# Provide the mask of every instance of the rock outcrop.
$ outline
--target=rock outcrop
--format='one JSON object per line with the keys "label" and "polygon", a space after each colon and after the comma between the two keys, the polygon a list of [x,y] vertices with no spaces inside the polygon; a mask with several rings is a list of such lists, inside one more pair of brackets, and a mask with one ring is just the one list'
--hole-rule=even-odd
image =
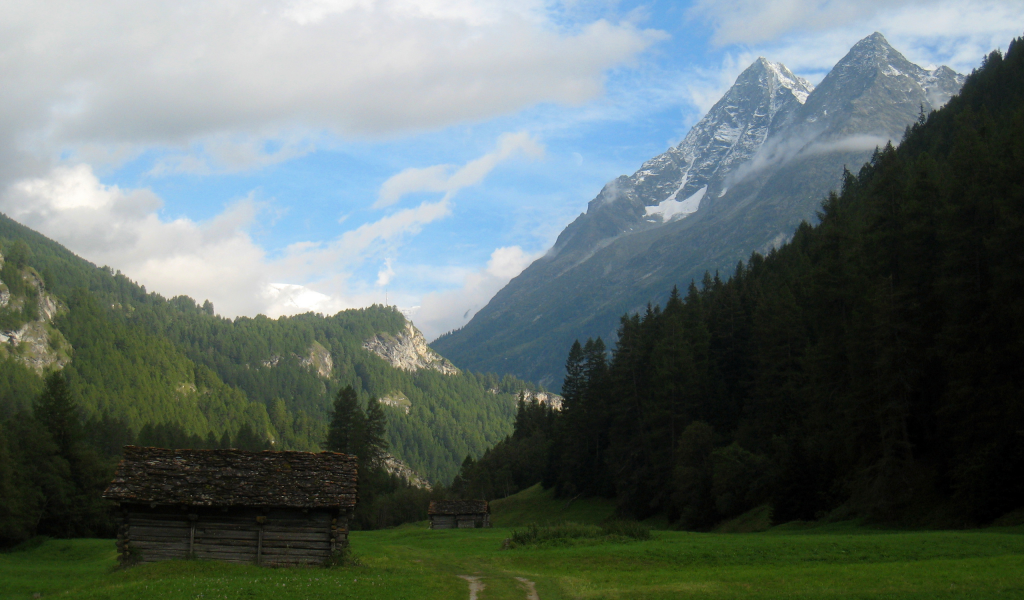
{"label": "rock outcrop", "polygon": [[455,375],[460,372],[453,364],[430,348],[422,334],[411,322],[406,322],[405,329],[396,335],[384,333],[378,334],[363,343],[363,348],[379,356],[394,367],[411,372],[415,372],[421,369],[433,369],[445,375]]}
{"label": "rock outcrop", "polygon": [[[313,371],[322,379],[330,379],[333,374],[333,361],[330,351],[317,341],[313,341],[306,356],[300,356],[296,354],[291,354],[291,356],[297,359],[302,366]],[[266,359],[259,362],[261,366],[267,368],[272,368],[281,363],[282,356],[275,354]]]}
{"label": "rock outcrop", "polygon": [[527,397],[540,404],[545,404],[555,410],[562,410],[564,398],[559,395],[547,392],[526,392]]}
{"label": "rock outcrop", "polygon": [[308,355],[300,359],[300,363],[304,366],[313,370],[323,379],[330,379],[333,372],[333,360],[331,356],[330,351],[317,341],[314,341],[311,346]]}
{"label": "rock outcrop", "polygon": [[389,474],[398,476],[405,480],[412,486],[422,489],[431,490],[432,488],[430,483],[419,475],[400,460],[389,454],[386,456],[384,465],[385,469]]}
{"label": "rock outcrop", "polygon": [[405,414],[409,414],[412,406],[411,402],[401,391],[395,391],[378,398],[379,403],[402,410]]}
{"label": "rock outcrop", "polygon": [[[24,314],[25,303],[36,302],[36,317],[30,321],[18,323],[15,327],[0,329],[0,358],[10,356],[41,375],[48,370],[60,370],[71,360],[72,348],[70,344],[53,324],[53,319],[66,309],[54,296],[46,291],[42,280],[32,268],[25,268],[17,274],[32,293],[25,295],[11,294],[7,283],[0,281],[0,310],[10,314]],[[4,258],[0,255],[0,266]]]}

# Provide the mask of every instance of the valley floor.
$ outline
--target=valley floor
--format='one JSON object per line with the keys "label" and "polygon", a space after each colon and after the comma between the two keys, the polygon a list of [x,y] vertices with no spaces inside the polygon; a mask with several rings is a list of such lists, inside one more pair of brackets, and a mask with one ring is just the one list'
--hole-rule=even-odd
{"label": "valley floor", "polygon": [[[879,531],[843,524],[800,530],[777,528],[766,533],[734,534],[656,531],[651,541],[500,549],[511,529],[429,531],[423,524],[382,531],[352,533],[351,544],[360,565],[322,569],[273,569],[195,561],[176,561],[116,570],[113,540],[49,540],[32,547],[0,555],[0,598],[78,598],[213,599],[217,598],[332,599],[457,599],[470,597],[469,577],[484,585],[476,600],[542,599],[781,598],[1024,598],[1024,527],[962,531]],[[535,596],[530,596],[529,583],[535,584]]]}

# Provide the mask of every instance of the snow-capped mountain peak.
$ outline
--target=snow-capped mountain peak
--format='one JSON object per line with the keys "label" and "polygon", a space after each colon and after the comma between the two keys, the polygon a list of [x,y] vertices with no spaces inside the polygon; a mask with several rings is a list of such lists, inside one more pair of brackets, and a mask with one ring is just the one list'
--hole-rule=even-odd
{"label": "snow-capped mountain peak", "polygon": [[764,57],[759,57],[756,63],[762,67],[766,72],[771,74],[770,81],[772,85],[782,87],[790,91],[799,103],[803,104],[810,93],[813,89],[813,85],[806,80],[794,74],[781,63],[771,61]]}
{"label": "snow-capped mountain peak", "polygon": [[844,167],[855,170],[870,158],[875,146],[899,139],[921,110],[936,107],[959,89],[962,78],[947,68],[927,69],[911,64],[879,34],[872,34],[858,43],[815,88],[780,64],[761,57],[741,73],[733,85],[677,146],[646,162],[631,176],[621,176],[609,182],[583,213],[560,234],[554,247],[503,288],[463,329],[434,343],[437,350],[469,368],[484,371],[505,370],[555,386],[563,375],[564,354],[547,352],[544,348],[567,348],[576,337],[614,336],[622,314],[643,311],[650,301],[661,302],[673,286],[684,287],[709,271],[727,273],[754,251],[766,253],[784,243],[802,221],[812,221],[824,197],[841,184]]}
{"label": "snow-capped mountain peak", "polygon": [[906,125],[908,106],[915,106],[914,116],[922,106],[927,111],[941,107],[962,85],[964,78],[947,67],[942,67],[929,71],[911,62],[889,44],[883,35],[876,32],[855,44],[827,75],[807,99],[798,116],[799,120],[812,124],[829,137],[845,136],[854,132],[875,134],[881,140],[888,138],[898,141]]}
{"label": "snow-capped mountain peak", "polygon": [[803,104],[814,88],[810,83],[794,74],[782,64],[760,57],[739,75],[734,84],[694,127],[679,145],[648,161],[625,182],[618,182],[618,191],[643,199],[638,207],[643,209],[642,218],[649,223],[659,223],[686,217],[696,211],[704,197],[710,193],[719,194],[722,188],[722,176],[735,165],[747,161],[756,153],[770,133],[789,121],[796,108]]}

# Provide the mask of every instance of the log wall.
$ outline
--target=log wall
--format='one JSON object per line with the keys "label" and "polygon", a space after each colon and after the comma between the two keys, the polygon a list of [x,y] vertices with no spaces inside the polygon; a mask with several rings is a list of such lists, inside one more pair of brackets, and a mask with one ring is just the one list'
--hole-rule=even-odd
{"label": "log wall", "polygon": [[140,562],[194,558],[270,566],[321,565],[348,544],[348,512],[328,509],[260,509],[240,507],[199,507],[128,505],[122,504],[117,545],[121,561]]}
{"label": "log wall", "polygon": [[481,528],[490,527],[489,514],[461,514],[459,515],[429,515],[431,529],[468,528]]}

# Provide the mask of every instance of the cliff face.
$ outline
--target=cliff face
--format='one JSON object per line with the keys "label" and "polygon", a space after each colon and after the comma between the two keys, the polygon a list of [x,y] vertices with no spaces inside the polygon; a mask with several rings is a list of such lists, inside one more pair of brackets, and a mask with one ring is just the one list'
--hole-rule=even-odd
{"label": "cliff face", "polygon": [[560,395],[547,392],[528,392],[527,394],[535,401],[540,404],[545,404],[555,410],[562,410],[564,398]]}
{"label": "cliff face", "polygon": [[363,348],[379,356],[394,367],[407,371],[414,372],[423,369],[433,369],[445,375],[455,375],[460,372],[452,363],[431,349],[420,331],[413,326],[411,322],[407,322],[404,331],[396,335],[392,335],[384,333],[378,334],[363,343]]}
{"label": "cliff face", "polygon": [[414,471],[402,461],[389,454],[385,459],[385,468],[388,473],[392,475],[397,475],[414,487],[428,490],[432,489],[431,484]]}
{"label": "cliff face", "polygon": [[318,376],[324,379],[330,379],[332,375],[334,366],[330,351],[317,341],[313,341],[308,356],[301,358],[300,363],[304,366],[316,372]]}
{"label": "cliff face", "polygon": [[[66,309],[53,295],[46,291],[42,280],[34,270],[27,268],[11,273],[11,269],[5,270],[7,278],[17,277],[20,281],[0,282],[0,358],[11,357],[42,375],[45,371],[62,369],[71,359],[72,349],[70,344],[53,324],[53,319]],[[0,255],[0,266],[5,260]],[[21,293],[12,293],[12,289]]]}

